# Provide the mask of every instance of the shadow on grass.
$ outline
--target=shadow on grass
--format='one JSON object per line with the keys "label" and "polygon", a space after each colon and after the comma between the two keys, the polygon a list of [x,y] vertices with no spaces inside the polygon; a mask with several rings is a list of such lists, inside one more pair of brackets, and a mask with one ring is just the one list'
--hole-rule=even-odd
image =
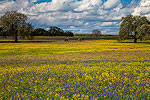
{"label": "shadow on grass", "polygon": [[0,43],[50,43],[55,41],[17,41],[19,42],[11,41],[0,41]]}

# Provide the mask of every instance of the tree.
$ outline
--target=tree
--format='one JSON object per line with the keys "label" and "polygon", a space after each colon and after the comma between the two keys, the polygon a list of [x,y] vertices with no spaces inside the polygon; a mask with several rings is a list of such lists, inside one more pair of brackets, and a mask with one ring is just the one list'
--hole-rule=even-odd
{"label": "tree", "polygon": [[122,17],[120,28],[119,35],[119,39],[120,41],[123,40],[130,38],[134,39],[134,43],[136,43],[138,38],[138,34],[140,33],[137,32],[137,28],[142,26],[143,24],[147,24],[148,22],[147,18],[146,17],[136,16],[130,15],[125,16],[127,17]]}
{"label": "tree", "polygon": [[[0,24],[4,30],[6,30],[9,34],[10,35],[14,36],[15,40],[15,42],[18,42],[18,35],[21,36],[27,36],[28,39],[29,35],[30,35],[32,34],[27,34],[30,29],[27,29],[31,27],[31,24],[29,24],[25,21],[27,21],[27,16],[21,13],[17,13],[16,11],[7,11],[0,19]],[[18,32],[20,31],[24,31],[22,35],[22,32]]]}
{"label": "tree", "polygon": [[66,31],[65,34],[67,36],[74,36],[73,32],[69,31]]}
{"label": "tree", "polygon": [[50,36],[65,36],[65,33],[64,32],[61,28],[57,27],[50,27],[50,29],[48,31]]}
{"label": "tree", "polygon": [[48,32],[44,29],[42,28],[38,28],[36,29],[35,29],[33,33],[35,37],[36,36],[46,36]]}
{"label": "tree", "polygon": [[92,35],[96,37],[101,35],[101,31],[97,30],[99,29],[95,29],[92,31]]}

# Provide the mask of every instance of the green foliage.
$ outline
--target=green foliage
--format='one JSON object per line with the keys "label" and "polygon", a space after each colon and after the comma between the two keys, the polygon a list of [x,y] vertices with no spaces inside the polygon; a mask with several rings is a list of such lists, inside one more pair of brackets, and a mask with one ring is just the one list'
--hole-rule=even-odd
{"label": "green foliage", "polygon": [[7,31],[8,35],[11,35],[15,37],[15,42],[19,41],[18,40],[18,35],[22,37],[23,37],[27,36],[25,37],[29,38],[31,34],[31,32],[33,29],[32,25],[27,23],[26,20],[27,22],[27,16],[21,13],[19,13],[15,11],[7,11],[0,19],[0,25],[1,25],[3,29]]}
{"label": "green foliage", "polygon": [[69,31],[66,31],[65,34],[67,36],[74,36],[73,32]]}
{"label": "green foliage", "polygon": [[42,28],[38,28],[34,30],[33,35],[36,36],[48,36],[49,34],[47,33],[49,32]]}
{"label": "green foliage", "polygon": [[64,30],[58,27],[50,27],[48,31],[42,28],[38,28],[34,30],[33,35],[36,36],[74,36],[73,32],[69,31],[64,32]]}
{"label": "green foliage", "polygon": [[33,33],[32,35],[34,28],[31,24],[27,23],[28,24],[21,26],[23,27],[18,26],[17,28],[18,32],[18,36],[19,35],[21,39],[26,39],[24,38],[32,39],[33,37]]}
{"label": "green foliage", "polygon": [[1,26],[0,29],[0,36],[4,37],[2,38],[7,38],[8,34],[6,30],[4,30]]}
{"label": "green foliage", "polygon": [[64,36],[64,32],[61,28],[57,27],[50,27],[50,29],[48,31],[50,36]]}
{"label": "green foliage", "polygon": [[137,33],[138,31],[137,37],[141,40],[146,40],[150,39],[150,25],[148,24],[143,24],[142,26],[137,28]]}
{"label": "green foliage", "polygon": [[50,27],[50,29],[48,31],[49,36],[74,36],[73,32],[69,31],[64,32],[64,30],[58,27]]}
{"label": "green foliage", "polygon": [[99,29],[95,29],[92,31],[92,35],[96,37],[101,35],[101,31],[97,30]]}
{"label": "green foliage", "polygon": [[[147,18],[145,17],[137,16],[129,15],[125,16],[127,17],[122,17],[122,20],[119,33],[119,40],[125,40],[131,38],[133,38],[135,43],[136,41],[137,43],[138,35],[136,35],[140,33],[137,33],[137,28],[142,26],[143,24],[147,24],[148,22]],[[144,37],[142,35],[139,36]]]}

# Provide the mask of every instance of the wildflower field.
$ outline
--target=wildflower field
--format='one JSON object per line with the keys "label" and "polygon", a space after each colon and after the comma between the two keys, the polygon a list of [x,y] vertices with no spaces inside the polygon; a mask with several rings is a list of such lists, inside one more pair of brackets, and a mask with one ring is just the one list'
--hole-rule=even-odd
{"label": "wildflower field", "polygon": [[58,100],[68,100],[72,99],[77,100],[86,100],[90,99],[101,100],[105,99],[110,100],[150,100],[150,43],[119,43],[115,40],[87,40],[80,42],[46,43],[0,43],[0,99],[3,100],[47,100],[51,99]]}

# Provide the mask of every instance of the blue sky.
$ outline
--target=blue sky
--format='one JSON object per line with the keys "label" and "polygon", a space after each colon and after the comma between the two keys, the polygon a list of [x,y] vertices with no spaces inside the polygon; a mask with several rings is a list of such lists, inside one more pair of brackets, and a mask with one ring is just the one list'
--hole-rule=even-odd
{"label": "blue sky", "polygon": [[28,17],[28,21],[33,24],[36,28],[39,27],[47,29],[51,26],[57,26],[65,30],[66,31],[71,31],[77,34],[79,33],[86,34],[90,34],[93,29],[97,29],[101,30],[103,34],[118,34],[118,33],[120,26],[120,22],[121,18],[127,15],[132,14],[137,15],[146,14],[148,17],[147,12],[148,11],[150,11],[150,8],[140,8],[141,3],[142,4],[145,6],[145,4],[150,3],[150,0],[147,0],[146,3],[142,3],[145,0],[51,0],[14,0],[0,0],[0,16],[1,16],[7,11],[15,10],[22,13],[26,14]]}

